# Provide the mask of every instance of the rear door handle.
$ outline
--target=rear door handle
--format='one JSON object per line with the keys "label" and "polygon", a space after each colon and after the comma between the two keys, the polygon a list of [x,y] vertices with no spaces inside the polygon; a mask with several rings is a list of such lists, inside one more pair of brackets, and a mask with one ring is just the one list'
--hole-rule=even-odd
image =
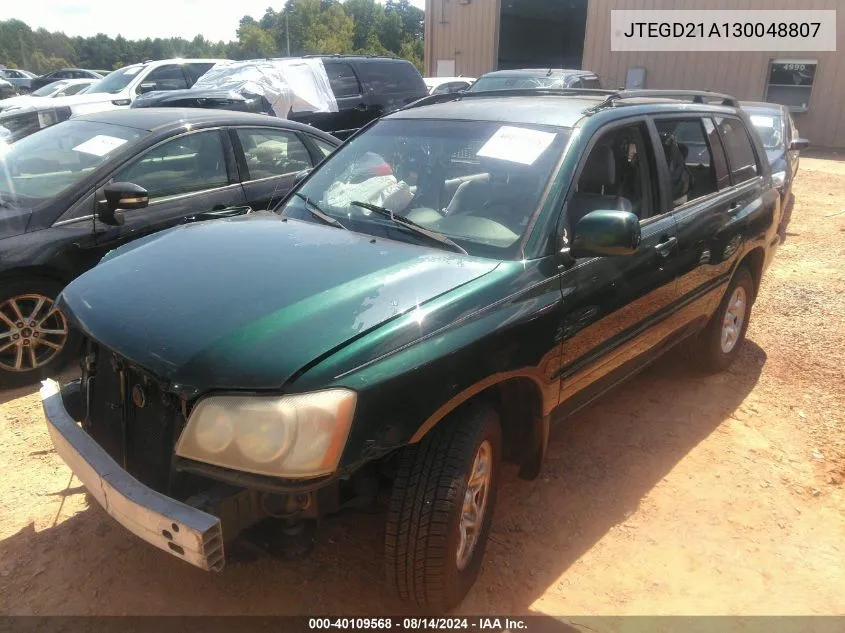
{"label": "rear door handle", "polygon": [[665,239],[654,247],[656,252],[662,257],[668,257],[673,249],[677,243],[677,238],[673,236]]}

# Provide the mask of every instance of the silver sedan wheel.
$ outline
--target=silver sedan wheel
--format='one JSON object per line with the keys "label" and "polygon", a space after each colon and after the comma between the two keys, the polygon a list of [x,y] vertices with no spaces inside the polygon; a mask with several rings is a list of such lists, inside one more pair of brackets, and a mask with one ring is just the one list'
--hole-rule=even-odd
{"label": "silver sedan wheel", "polygon": [[42,367],[51,361],[64,349],[68,335],[67,321],[62,313],[56,308],[52,299],[39,294],[23,294],[8,299],[0,305],[0,369],[9,372],[28,372]]}
{"label": "silver sedan wheel", "polygon": [[459,526],[460,536],[457,553],[457,568],[462,571],[468,566],[478,541],[485,517],[492,478],[493,458],[493,449],[491,443],[486,440],[481,443],[476,452],[466,489]]}
{"label": "silver sedan wheel", "polygon": [[745,290],[742,286],[737,286],[734,291],[728,304],[723,321],[721,333],[721,348],[724,354],[728,354],[733,350],[739,339],[746,316],[747,304],[747,296]]}

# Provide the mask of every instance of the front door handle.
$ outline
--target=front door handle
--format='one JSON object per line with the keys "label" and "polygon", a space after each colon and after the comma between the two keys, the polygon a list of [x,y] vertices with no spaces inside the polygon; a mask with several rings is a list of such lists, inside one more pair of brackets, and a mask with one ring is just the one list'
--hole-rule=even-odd
{"label": "front door handle", "polygon": [[738,213],[744,205],[744,201],[740,200],[735,200],[730,203],[729,208],[729,213],[734,214]]}
{"label": "front door handle", "polygon": [[360,103],[353,108],[353,109],[358,112],[366,112],[367,110],[367,105],[364,103]]}
{"label": "front door handle", "polygon": [[654,247],[656,252],[662,257],[668,257],[671,253],[677,243],[677,238],[673,236],[665,239]]}

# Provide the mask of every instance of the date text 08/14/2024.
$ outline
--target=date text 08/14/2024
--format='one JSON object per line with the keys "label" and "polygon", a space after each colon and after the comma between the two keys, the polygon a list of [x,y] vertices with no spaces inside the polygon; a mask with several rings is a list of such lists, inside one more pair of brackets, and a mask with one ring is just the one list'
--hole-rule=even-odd
{"label": "date text 08/14/2024", "polygon": [[309,630],[389,630],[393,629],[414,631],[423,630],[447,630],[451,629],[468,630],[476,629],[480,630],[509,631],[528,630],[526,621],[519,619],[488,617],[468,618],[436,618],[410,617],[401,619],[385,618],[309,618],[308,625]]}

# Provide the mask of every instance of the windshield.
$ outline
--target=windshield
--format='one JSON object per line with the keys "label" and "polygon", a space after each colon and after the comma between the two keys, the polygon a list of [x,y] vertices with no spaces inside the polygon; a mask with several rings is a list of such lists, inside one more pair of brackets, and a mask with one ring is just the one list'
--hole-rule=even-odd
{"label": "windshield", "polygon": [[280,210],[286,216],[317,222],[309,208],[309,203],[354,231],[428,245],[432,242],[355,203],[377,205],[456,242],[471,255],[509,260],[519,255],[521,239],[541,201],[543,193],[570,136],[568,129],[478,121],[398,120],[382,121],[335,152]]}
{"label": "windshield", "polygon": [[125,88],[138,74],[145,67],[139,64],[122,68],[111,73],[90,87],[85,94],[100,93],[116,94]]}
{"label": "windshield", "polygon": [[10,201],[22,204],[37,204],[60,194],[87,176],[127,142],[133,142],[148,132],[131,128],[95,122],[70,120],[46,128],[0,149],[0,201]]}
{"label": "windshield", "polygon": [[763,113],[752,113],[749,115],[752,123],[756,129],[763,142],[765,149],[770,150],[781,148],[784,144],[784,127],[783,118],[779,115],[772,112],[767,112]]}
{"label": "windshield", "polygon": [[39,89],[32,92],[31,96],[45,97],[50,96],[54,93],[58,91],[67,84],[67,81],[56,81],[46,85]]}
{"label": "windshield", "polygon": [[471,92],[479,92],[495,90],[525,89],[544,88],[565,88],[565,78],[560,76],[550,76],[542,75],[534,76],[528,75],[526,76],[500,76],[482,77],[468,90]]}

